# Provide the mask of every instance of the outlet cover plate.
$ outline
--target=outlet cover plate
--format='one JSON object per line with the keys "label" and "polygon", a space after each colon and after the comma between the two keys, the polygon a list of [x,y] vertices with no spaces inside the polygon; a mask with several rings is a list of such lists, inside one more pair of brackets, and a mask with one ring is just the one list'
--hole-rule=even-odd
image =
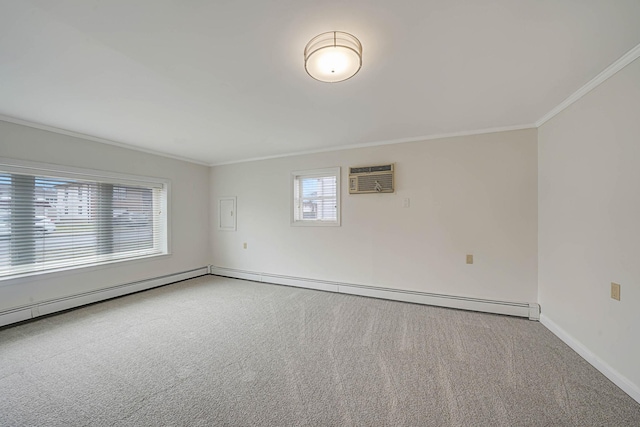
{"label": "outlet cover plate", "polygon": [[613,282],[611,284],[611,298],[616,300],[620,301],[621,285]]}

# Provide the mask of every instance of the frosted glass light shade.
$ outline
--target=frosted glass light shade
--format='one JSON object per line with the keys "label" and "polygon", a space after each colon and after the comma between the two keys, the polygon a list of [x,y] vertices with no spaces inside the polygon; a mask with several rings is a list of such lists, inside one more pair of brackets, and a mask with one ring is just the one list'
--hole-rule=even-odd
{"label": "frosted glass light shade", "polygon": [[304,52],[305,64],[305,69],[310,76],[317,80],[325,82],[338,82],[346,80],[350,78],[360,70],[362,63],[362,45],[356,37],[350,34],[336,31],[321,34],[313,38],[307,45]]}

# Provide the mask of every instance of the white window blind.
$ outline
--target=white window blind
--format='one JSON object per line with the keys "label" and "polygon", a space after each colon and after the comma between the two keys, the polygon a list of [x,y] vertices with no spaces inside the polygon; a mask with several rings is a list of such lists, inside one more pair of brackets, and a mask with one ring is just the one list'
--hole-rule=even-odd
{"label": "white window blind", "polygon": [[340,225],[340,168],[329,168],[316,170],[292,172],[293,204],[292,225]]}
{"label": "white window blind", "polygon": [[91,265],[163,254],[167,252],[166,208],[167,186],[158,182],[129,181],[110,178],[87,177],[76,173],[52,172],[44,169],[40,174],[33,167],[23,168],[0,165],[0,280],[29,273],[50,271],[78,266]]}

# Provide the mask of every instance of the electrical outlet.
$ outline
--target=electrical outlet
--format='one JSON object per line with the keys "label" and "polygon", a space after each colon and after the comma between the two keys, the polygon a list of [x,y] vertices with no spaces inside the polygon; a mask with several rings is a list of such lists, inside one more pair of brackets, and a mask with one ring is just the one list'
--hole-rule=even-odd
{"label": "electrical outlet", "polygon": [[409,208],[410,206],[410,198],[404,198],[403,201],[403,208]]}
{"label": "electrical outlet", "polygon": [[247,243],[245,243],[247,242],[243,243],[243,249],[247,249]]}
{"label": "electrical outlet", "polygon": [[467,254],[466,257],[466,264],[473,264],[473,255],[471,254]]}
{"label": "electrical outlet", "polygon": [[620,301],[621,297],[621,285],[613,282],[611,284],[611,298],[616,300]]}

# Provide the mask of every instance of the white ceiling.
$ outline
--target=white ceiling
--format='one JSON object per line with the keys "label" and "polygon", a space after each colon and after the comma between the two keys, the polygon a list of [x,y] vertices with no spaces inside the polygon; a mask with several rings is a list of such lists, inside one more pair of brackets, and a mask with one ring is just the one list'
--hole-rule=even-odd
{"label": "white ceiling", "polygon": [[[340,1],[276,0],[0,0],[0,114],[201,162],[213,164],[336,147],[487,129],[531,125],[640,42],[640,0],[348,0]],[[334,84],[320,83],[307,76],[303,66],[303,48],[311,37],[335,29],[355,34],[363,44],[363,68],[352,80]]]}

